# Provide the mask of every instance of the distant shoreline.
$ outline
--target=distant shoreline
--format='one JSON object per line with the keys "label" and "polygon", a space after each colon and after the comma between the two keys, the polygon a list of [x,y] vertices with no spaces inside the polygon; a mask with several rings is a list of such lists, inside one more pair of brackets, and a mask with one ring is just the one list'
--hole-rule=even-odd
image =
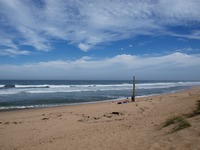
{"label": "distant shoreline", "polygon": [[[26,110],[39,109],[48,108],[46,109],[51,108],[61,107],[72,106],[82,105],[93,104],[104,103],[116,101],[126,100],[126,98],[128,97],[124,97],[124,99],[120,98],[121,99],[104,100],[98,101],[82,102],[81,104],[81,102],[77,103],[65,104],[52,105],[48,106],[49,105],[45,106],[41,106],[43,105],[36,107],[32,106],[23,108],[18,108],[4,109],[0,109],[0,113],[2,112],[15,111]],[[186,91],[196,87],[199,87],[197,86],[192,86],[194,87],[190,87],[186,89],[179,90],[166,93],[159,94],[155,94],[140,96],[136,96],[136,100],[137,99],[148,97],[157,96],[167,94],[178,93],[176,92]],[[131,99],[131,97],[129,97],[127,98]]]}
{"label": "distant shoreline", "polygon": [[[130,80],[98,80],[62,81],[51,81],[47,80],[43,81],[24,81],[19,80],[15,81],[0,81],[0,111],[8,110],[29,109],[33,109],[53,107],[73,105],[80,105],[90,103],[98,103],[104,101],[114,101],[127,98],[132,96],[132,91],[133,85]],[[175,82],[173,81],[166,81],[137,80],[136,83],[136,98],[143,97],[157,95],[157,94],[170,93],[183,90],[195,86],[200,86],[200,82],[182,81]]]}
{"label": "distant shoreline", "polygon": [[[127,96],[126,98],[125,96],[123,100],[122,98],[118,99],[106,100],[97,101],[83,102],[67,104],[61,104],[49,106],[40,106],[36,107],[32,106],[24,108],[18,108],[4,109],[0,109],[0,113],[3,112],[8,112],[26,110],[24,111],[28,110],[32,110],[37,109],[35,110],[45,109],[58,108],[63,107],[74,106],[78,106],[91,104],[95,104],[104,103],[118,101],[126,100]],[[166,93],[158,94],[147,95],[141,96],[136,96],[136,100],[149,97],[160,96],[167,94],[171,94],[175,93],[182,92],[193,89],[194,88],[200,87],[200,86],[192,86],[194,87],[190,87],[186,89],[183,89],[179,90]],[[130,99],[131,101],[131,97],[128,97]]]}

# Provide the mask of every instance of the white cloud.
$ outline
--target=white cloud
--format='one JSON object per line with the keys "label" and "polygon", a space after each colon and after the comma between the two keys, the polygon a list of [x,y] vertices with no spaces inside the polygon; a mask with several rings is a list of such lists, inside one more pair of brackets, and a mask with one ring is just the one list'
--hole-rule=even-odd
{"label": "white cloud", "polygon": [[176,49],[176,52],[185,53],[196,53],[200,52],[200,49],[188,47],[186,47],[182,48]]}
{"label": "white cloud", "polygon": [[190,55],[182,53],[177,52],[172,54],[163,56],[151,57],[145,57],[130,55],[118,55],[114,57],[110,58],[102,59],[98,60],[90,57],[85,57],[75,60],[69,60],[65,61],[61,60],[37,63],[33,64],[15,65],[0,65],[1,72],[0,77],[2,79],[14,78],[25,79],[88,79],[131,79],[132,75],[136,75],[140,79],[195,79],[200,79],[200,70],[199,66],[200,62],[200,56],[196,55]]}
{"label": "white cloud", "polygon": [[[200,39],[199,31],[187,35],[185,34],[182,35],[168,30],[167,26],[172,26],[179,25],[188,26],[200,23],[200,1],[196,0],[166,0],[158,1],[144,0],[140,1],[136,0],[130,0],[126,1],[120,0],[113,1],[109,0],[96,1],[84,0],[63,0],[23,1],[10,0],[8,1],[0,0],[0,33],[9,34],[10,42],[4,42],[8,47],[16,45],[14,41],[17,41],[20,36],[20,44],[25,45],[33,46],[35,49],[47,51],[53,49],[53,44],[49,44],[56,39],[62,40],[75,45],[85,52],[91,49],[95,46],[102,43],[126,39],[139,35],[165,34],[185,38]],[[7,32],[7,27],[8,27],[14,32]]]}
{"label": "white cloud", "polygon": [[12,48],[16,49],[17,47],[12,41],[11,39],[7,38],[1,34],[0,35],[1,35],[5,38],[0,39],[0,45],[3,46]]}
{"label": "white cloud", "polygon": [[21,43],[21,45],[30,45],[34,47],[38,50],[44,51],[48,51],[51,50],[50,42],[46,39],[39,35],[36,31],[23,27],[19,27],[18,29],[21,33],[22,34],[23,34],[24,39]]}
{"label": "white cloud", "polygon": [[182,34],[171,32],[165,31],[167,32],[163,32],[167,35],[168,35],[176,37],[184,38],[189,39],[193,39],[200,40],[200,36],[197,31],[196,33],[194,32],[193,32],[189,34]]}
{"label": "white cloud", "polygon": [[133,47],[134,46],[130,44],[129,47]]}
{"label": "white cloud", "polygon": [[0,55],[14,57],[18,55],[30,55],[30,52],[26,50],[22,50],[12,49],[6,49],[2,51],[0,51]]}
{"label": "white cloud", "polygon": [[90,45],[82,43],[79,43],[78,46],[80,49],[86,52],[87,51],[90,49]]}
{"label": "white cloud", "polygon": [[155,12],[159,14],[163,19],[161,20],[163,23],[168,24],[169,23],[182,25],[186,23],[187,25],[187,21],[198,21],[199,23],[200,17],[200,11],[199,9],[200,1],[196,0],[160,0],[156,6],[155,8],[156,8]]}

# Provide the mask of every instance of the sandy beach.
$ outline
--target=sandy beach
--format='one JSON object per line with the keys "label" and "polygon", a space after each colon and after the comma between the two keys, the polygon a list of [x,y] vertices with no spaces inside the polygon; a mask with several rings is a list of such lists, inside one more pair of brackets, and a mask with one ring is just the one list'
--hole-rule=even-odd
{"label": "sandy beach", "polygon": [[195,108],[198,99],[200,101],[200,87],[196,87],[189,90],[168,94],[159,95],[141,98],[137,98],[135,102],[123,104],[116,104],[113,102],[106,102],[93,104],[70,106],[50,108],[24,110],[14,111],[0,112],[0,149],[5,150],[55,150],[97,150],[150,150],[158,150],[162,149],[171,150],[182,150],[187,149],[196,150],[200,150],[200,115],[187,118],[187,121],[192,125],[189,127],[172,133],[172,125],[163,128],[163,124],[168,118],[178,116],[183,116],[192,112]]}

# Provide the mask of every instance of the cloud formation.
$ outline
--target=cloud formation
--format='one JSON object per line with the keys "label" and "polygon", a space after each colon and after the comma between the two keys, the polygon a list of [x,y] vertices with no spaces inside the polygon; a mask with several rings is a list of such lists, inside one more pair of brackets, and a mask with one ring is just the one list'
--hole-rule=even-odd
{"label": "cloud formation", "polygon": [[54,49],[53,43],[57,40],[65,41],[66,43],[75,45],[80,49],[84,51],[88,51],[98,45],[114,41],[131,38],[140,35],[153,35],[160,34],[193,39],[200,39],[199,30],[190,31],[190,33],[176,33],[167,27],[180,26],[188,26],[200,23],[200,1],[196,0],[164,0],[160,1],[144,0],[139,1],[137,0],[118,0],[114,1],[110,0],[95,1],[91,0],[31,0],[27,1],[15,0],[0,0],[0,46],[6,49],[11,49],[13,48],[19,51],[21,46],[26,45],[34,47],[36,50],[47,51]]}
{"label": "cloud formation", "polygon": [[20,51],[16,49],[5,49],[2,51],[0,51],[0,55],[7,56],[16,57],[14,56],[21,55],[30,55],[30,52],[25,50],[20,50]]}
{"label": "cloud formation", "polygon": [[97,59],[89,57],[83,57],[79,59],[73,60],[62,60],[43,62],[36,63],[32,64],[14,65],[0,65],[1,72],[0,77],[2,79],[46,79],[132,79],[132,75],[134,75],[140,79],[177,79],[181,80],[186,79],[191,79],[195,80],[199,79],[200,75],[200,70],[199,66],[200,62],[200,55],[190,55],[178,52],[163,56],[147,57],[143,57],[125,54],[116,56],[111,58]]}

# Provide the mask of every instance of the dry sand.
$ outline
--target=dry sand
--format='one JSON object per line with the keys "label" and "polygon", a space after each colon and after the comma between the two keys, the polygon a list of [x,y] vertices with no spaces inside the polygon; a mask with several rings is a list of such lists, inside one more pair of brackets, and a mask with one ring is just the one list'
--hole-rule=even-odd
{"label": "dry sand", "polygon": [[200,116],[186,119],[191,123],[191,127],[172,133],[170,132],[171,126],[162,128],[162,124],[168,118],[189,113],[194,109],[196,101],[200,99],[200,87],[197,87],[190,90],[170,94],[166,94],[149,97],[139,98],[135,102],[119,105],[109,102],[94,104],[50,108],[26,110],[4,112],[0,112],[0,149],[5,150],[17,150],[21,149],[28,150],[35,150],[39,149],[56,150],[105,150],[154,150],[166,149],[173,150],[175,149],[180,150],[188,149],[195,150],[200,150]]}

